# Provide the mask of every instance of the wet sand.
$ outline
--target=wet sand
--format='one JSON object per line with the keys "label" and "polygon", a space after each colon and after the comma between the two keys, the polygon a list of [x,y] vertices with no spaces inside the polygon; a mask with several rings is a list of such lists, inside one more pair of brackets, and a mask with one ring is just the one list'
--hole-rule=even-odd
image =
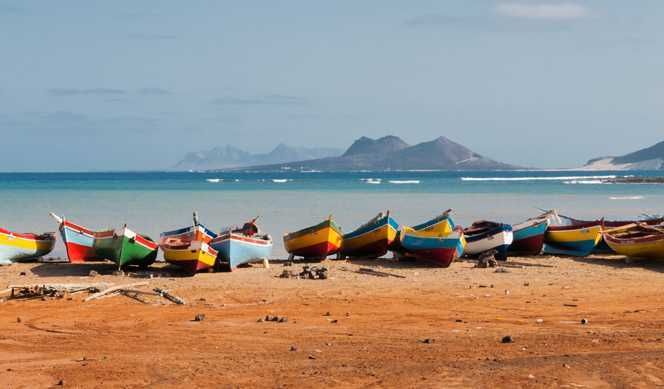
{"label": "wet sand", "polygon": [[[188,300],[180,307],[154,298],[149,305],[121,296],[83,303],[86,292],[59,299],[0,302],[0,385],[15,388],[51,387],[61,382],[67,387],[315,387],[328,386],[351,387],[609,387],[613,386],[650,387],[664,384],[664,264],[641,262],[626,264],[620,257],[582,259],[535,257],[511,259],[505,272],[473,267],[473,262],[456,262],[446,270],[387,260],[350,262],[325,261],[330,278],[326,280],[278,279],[282,270],[300,270],[302,265],[241,268],[232,273],[199,274],[194,277],[169,276],[170,269],[158,269],[149,287],[163,287]],[[131,283],[144,279],[110,275],[115,268],[109,264],[19,264],[0,268],[0,290],[11,284],[52,283]],[[362,266],[406,277],[385,277],[356,273]],[[257,321],[267,315],[287,316],[286,323]],[[192,319],[201,312],[206,318],[198,323]],[[501,343],[503,336],[512,336],[513,343]],[[87,276],[94,268],[101,276]]]}

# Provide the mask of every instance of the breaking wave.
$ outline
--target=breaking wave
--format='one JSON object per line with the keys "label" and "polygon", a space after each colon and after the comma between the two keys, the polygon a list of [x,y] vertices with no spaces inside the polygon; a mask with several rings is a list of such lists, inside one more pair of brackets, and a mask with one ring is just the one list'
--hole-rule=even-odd
{"label": "breaking wave", "polygon": [[360,180],[368,184],[373,184],[375,185],[383,183],[381,178],[363,178]]}
{"label": "breaking wave", "polygon": [[640,200],[644,199],[644,196],[639,195],[636,195],[632,196],[610,196],[609,199],[612,200]]}
{"label": "breaking wave", "polygon": [[537,176],[515,177],[461,177],[461,181],[564,181],[587,180],[610,179],[617,178],[617,175],[604,175],[600,176]]}
{"label": "breaking wave", "polygon": [[389,180],[388,182],[392,184],[420,184],[420,180]]}
{"label": "breaking wave", "polygon": [[212,183],[218,183],[223,182],[223,179],[219,178],[210,178],[206,179],[207,182]]}

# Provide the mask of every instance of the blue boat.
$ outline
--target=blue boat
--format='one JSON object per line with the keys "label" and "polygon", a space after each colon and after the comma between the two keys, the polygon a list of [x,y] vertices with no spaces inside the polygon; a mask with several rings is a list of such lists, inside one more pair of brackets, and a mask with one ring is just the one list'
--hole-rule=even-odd
{"label": "blue boat", "polygon": [[215,267],[218,269],[223,269],[231,271],[240,265],[257,261],[261,261],[270,257],[273,245],[272,239],[269,235],[260,233],[254,219],[246,224],[241,228],[235,229],[230,229],[221,233],[214,239],[210,242],[210,246],[218,251],[217,263]]}
{"label": "blue boat", "polygon": [[400,232],[401,245],[405,251],[407,256],[411,256],[419,259],[428,261],[442,267],[449,267],[454,260],[462,255],[466,244],[463,231],[459,226],[453,231],[445,236],[440,236],[434,232],[426,232],[418,231],[408,228],[403,228]]}

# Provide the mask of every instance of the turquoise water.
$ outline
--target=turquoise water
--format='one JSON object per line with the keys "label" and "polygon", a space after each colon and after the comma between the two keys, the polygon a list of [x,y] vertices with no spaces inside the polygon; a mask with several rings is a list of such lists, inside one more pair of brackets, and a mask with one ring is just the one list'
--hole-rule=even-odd
{"label": "turquoise water", "polygon": [[[598,184],[600,176],[624,176],[623,172],[533,171],[513,172],[387,172],[307,173],[293,172],[269,173],[0,173],[0,226],[19,231],[54,231],[58,225],[47,215],[52,211],[93,229],[118,227],[125,223],[139,232],[155,237],[162,231],[189,225],[192,211],[198,211],[201,221],[214,230],[233,224],[239,224],[259,214],[261,227],[274,237],[276,257],[284,255],[281,239],[283,233],[311,225],[332,214],[345,231],[350,231],[380,211],[389,209],[399,222],[406,224],[419,223],[449,208],[454,208],[457,221],[465,225],[480,218],[514,223],[538,213],[537,208],[558,208],[562,213],[580,218],[634,218],[643,213],[664,214],[664,185]],[[660,172],[629,172],[636,175],[664,175]],[[54,255],[64,255],[64,250],[59,241]]]}

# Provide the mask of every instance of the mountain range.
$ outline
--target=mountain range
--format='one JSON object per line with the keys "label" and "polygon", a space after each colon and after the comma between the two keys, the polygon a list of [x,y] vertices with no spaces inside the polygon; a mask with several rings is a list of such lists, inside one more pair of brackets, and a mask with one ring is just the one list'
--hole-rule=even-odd
{"label": "mountain range", "polygon": [[330,148],[318,148],[296,147],[290,146],[283,144],[278,144],[271,152],[260,154],[251,153],[230,145],[215,147],[209,150],[187,153],[173,168],[177,170],[204,170],[227,169],[259,165],[266,165],[283,163],[302,160],[322,158],[340,155],[342,150]]}
{"label": "mountain range", "polygon": [[664,170],[664,140],[652,146],[621,156],[616,157],[612,156],[593,158],[586,163],[583,168],[589,170]]}
{"label": "mountain range", "polygon": [[472,151],[466,147],[441,136],[431,141],[410,145],[398,137],[389,135],[378,139],[363,137],[358,139],[340,156],[303,160],[292,162],[254,166],[245,170],[282,170],[286,169],[303,170],[341,171],[358,170],[502,170],[517,169],[517,166],[495,161]]}

